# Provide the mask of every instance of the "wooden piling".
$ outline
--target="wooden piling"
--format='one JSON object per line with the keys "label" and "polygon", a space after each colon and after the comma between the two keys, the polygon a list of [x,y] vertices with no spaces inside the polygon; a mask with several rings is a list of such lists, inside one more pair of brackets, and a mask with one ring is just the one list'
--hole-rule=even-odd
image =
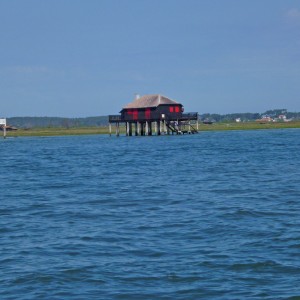
{"label": "wooden piling", "polygon": [[129,136],[132,136],[132,124],[133,123],[129,122]]}
{"label": "wooden piling", "polygon": [[170,135],[170,130],[168,126],[164,127],[166,128],[167,134],[168,135]]}
{"label": "wooden piling", "polygon": [[149,122],[149,134],[148,135],[152,136],[152,122]]}
{"label": "wooden piling", "polygon": [[116,124],[116,135],[118,138],[120,134],[119,123],[118,121]]}
{"label": "wooden piling", "polygon": [[144,123],[142,122],[140,122],[140,135],[143,136],[144,136]]}

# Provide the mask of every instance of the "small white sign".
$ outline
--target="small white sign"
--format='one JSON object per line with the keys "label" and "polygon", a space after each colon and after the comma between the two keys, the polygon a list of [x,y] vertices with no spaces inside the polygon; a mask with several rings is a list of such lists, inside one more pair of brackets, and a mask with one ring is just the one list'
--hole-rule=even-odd
{"label": "small white sign", "polygon": [[0,117],[0,125],[2,125],[6,126],[6,119],[2,118],[2,120]]}

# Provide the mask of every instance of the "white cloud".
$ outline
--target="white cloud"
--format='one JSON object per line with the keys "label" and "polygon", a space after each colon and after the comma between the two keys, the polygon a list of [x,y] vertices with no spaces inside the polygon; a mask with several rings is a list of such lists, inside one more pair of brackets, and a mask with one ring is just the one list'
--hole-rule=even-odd
{"label": "white cloud", "polygon": [[288,11],[287,10],[286,16],[287,20],[291,22],[295,22],[300,23],[300,9],[294,8],[293,8]]}

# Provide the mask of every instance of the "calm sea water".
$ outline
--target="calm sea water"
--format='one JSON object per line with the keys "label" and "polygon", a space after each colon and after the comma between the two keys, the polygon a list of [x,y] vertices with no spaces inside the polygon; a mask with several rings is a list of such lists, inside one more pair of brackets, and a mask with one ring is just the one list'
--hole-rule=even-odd
{"label": "calm sea water", "polygon": [[285,130],[214,132],[204,132],[197,135],[148,137],[126,137],[90,136],[35,138],[12,138],[0,141],[0,252],[0,299],[292,299],[300,299],[300,130]]}

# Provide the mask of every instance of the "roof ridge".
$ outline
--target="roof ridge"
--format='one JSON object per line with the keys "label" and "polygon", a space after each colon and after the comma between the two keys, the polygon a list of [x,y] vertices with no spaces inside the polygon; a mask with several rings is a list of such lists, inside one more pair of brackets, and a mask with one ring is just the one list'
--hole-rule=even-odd
{"label": "roof ridge", "polygon": [[123,108],[127,109],[134,108],[152,107],[156,107],[160,105],[179,104],[181,104],[175,100],[169,98],[161,94],[145,94],[147,95],[142,95],[139,99],[135,99],[131,102],[124,106]]}
{"label": "roof ridge", "polygon": [[181,104],[179,102],[169,97],[162,95],[160,96],[162,97],[175,102]]}

